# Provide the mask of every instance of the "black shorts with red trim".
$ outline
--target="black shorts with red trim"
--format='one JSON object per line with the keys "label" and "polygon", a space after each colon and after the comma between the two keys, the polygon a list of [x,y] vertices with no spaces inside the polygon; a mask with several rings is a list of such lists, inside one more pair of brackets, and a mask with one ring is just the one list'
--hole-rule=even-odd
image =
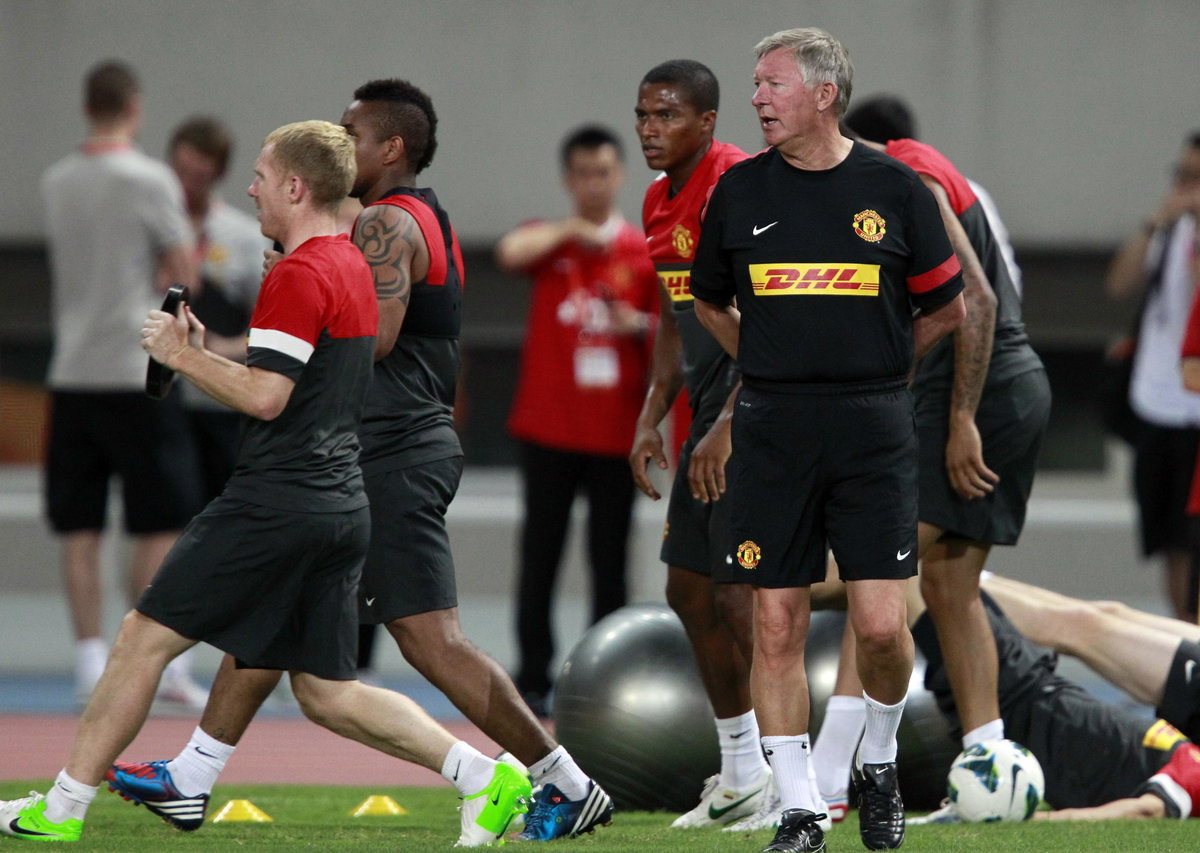
{"label": "black shorts with red trim", "polygon": [[917,440],[912,397],[903,379],[847,385],[805,385],[765,382],[744,377],[733,420],[733,453],[728,468],[734,565],[740,581],[767,588],[806,587],[825,578],[827,547],[833,550],[843,580],[904,579],[917,573]]}

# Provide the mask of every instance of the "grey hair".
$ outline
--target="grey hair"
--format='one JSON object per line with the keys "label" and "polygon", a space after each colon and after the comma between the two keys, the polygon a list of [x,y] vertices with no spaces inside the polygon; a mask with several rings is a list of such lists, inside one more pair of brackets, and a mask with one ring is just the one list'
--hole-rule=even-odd
{"label": "grey hair", "polygon": [[836,114],[839,119],[846,114],[852,90],[853,66],[847,49],[827,32],[818,28],[795,28],[780,31],[761,40],[755,47],[756,57],[761,60],[768,53],[781,48],[789,51],[797,63],[805,85],[810,89],[821,84],[834,83],[838,89],[835,104]]}

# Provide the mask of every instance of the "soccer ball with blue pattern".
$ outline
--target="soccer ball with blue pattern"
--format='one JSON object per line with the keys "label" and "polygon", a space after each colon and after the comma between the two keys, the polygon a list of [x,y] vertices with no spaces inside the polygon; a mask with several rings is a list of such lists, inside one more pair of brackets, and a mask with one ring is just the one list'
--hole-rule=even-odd
{"label": "soccer ball with blue pattern", "polygon": [[957,813],[964,821],[975,822],[1020,821],[1029,819],[1040,805],[1044,789],[1044,775],[1039,762],[1029,749],[1007,739],[981,742],[963,751],[953,762],[948,776],[948,796]]}

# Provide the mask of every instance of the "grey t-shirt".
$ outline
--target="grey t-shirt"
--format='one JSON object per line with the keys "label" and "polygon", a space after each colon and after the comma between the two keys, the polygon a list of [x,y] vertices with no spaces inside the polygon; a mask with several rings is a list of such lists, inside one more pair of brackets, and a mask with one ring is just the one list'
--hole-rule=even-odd
{"label": "grey t-shirt", "polygon": [[163,251],[190,243],[190,229],[185,218],[182,191],[170,168],[130,146],[94,151],[76,151],[47,170],[42,181],[52,278],[52,310],[54,345],[48,383],[55,389],[102,391],[140,390],[144,384],[147,357],[139,345],[139,333],[147,313],[161,304],[161,295],[156,289],[156,274]]}

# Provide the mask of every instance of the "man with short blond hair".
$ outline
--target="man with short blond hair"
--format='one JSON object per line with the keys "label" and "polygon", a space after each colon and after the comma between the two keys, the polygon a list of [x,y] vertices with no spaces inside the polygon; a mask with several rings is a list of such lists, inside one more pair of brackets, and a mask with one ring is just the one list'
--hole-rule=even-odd
{"label": "man with short blond hair", "polygon": [[[25,839],[76,841],[101,779],[144,722],[156,683],[168,661],[200,640],[213,644],[249,668],[288,670],[295,695],[306,715],[330,730],[440,773],[463,795],[461,846],[476,846],[497,840],[531,795],[528,780],[512,767],[492,761],[442,728],[407,697],[355,681],[358,583],[369,537],[369,512],[358,462],[358,428],[371,376],[379,313],[370,268],[337,223],[338,206],[356,179],[354,144],[344,128],[325,122],[303,122],[281,127],[264,140],[249,193],[256,203],[264,236],[282,243],[287,254],[267,274],[251,324],[245,366],[205,350],[202,324],[183,306],[177,316],[152,310],[142,329],[142,346],[154,360],[190,378],[205,392],[248,415],[238,467],[224,492],[192,521],[135,610],[126,616],[109,663],[82,718],[71,757],[50,792],[0,804],[0,833]],[[204,802],[187,805],[203,814]]]}

